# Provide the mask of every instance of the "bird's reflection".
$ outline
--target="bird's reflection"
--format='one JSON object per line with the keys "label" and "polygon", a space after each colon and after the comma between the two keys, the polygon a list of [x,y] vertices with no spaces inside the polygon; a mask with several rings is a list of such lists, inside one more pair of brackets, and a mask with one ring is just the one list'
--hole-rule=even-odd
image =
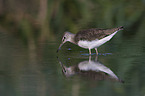
{"label": "bird's reflection", "polygon": [[91,60],[91,56],[89,56],[89,60],[83,61],[79,63],[76,65],[67,67],[63,64],[62,63],[59,59],[58,57],[58,60],[61,66],[62,70],[62,71],[66,77],[70,77],[76,75],[82,76],[88,78],[88,79],[99,80],[106,80],[117,81],[123,83],[124,83],[124,81],[118,78],[111,69],[100,63],[97,59],[97,58],[96,56],[95,60]]}

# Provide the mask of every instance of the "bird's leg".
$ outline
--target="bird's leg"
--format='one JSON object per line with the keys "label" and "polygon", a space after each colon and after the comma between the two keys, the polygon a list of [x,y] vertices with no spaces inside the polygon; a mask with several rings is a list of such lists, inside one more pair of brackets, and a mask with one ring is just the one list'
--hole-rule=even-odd
{"label": "bird's leg", "polygon": [[95,47],[96,53],[97,56],[98,54],[97,47],[96,49]]}
{"label": "bird's leg", "polygon": [[89,49],[89,53],[91,56],[91,49]]}

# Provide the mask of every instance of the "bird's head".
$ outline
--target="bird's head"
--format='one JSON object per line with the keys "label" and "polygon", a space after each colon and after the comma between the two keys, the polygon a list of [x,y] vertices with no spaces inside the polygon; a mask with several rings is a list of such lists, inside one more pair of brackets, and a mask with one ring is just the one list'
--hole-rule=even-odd
{"label": "bird's head", "polygon": [[71,43],[72,37],[72,33],[68,32],[65,32],[62,39],[62,42],[57,50],[57,53],[61,48],[62,46],[65,42],[70,41]]}

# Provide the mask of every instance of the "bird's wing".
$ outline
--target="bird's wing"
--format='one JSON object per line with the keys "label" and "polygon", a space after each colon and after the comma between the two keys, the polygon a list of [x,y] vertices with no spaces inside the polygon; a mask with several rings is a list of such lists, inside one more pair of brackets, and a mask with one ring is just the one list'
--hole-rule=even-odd
{"label": "bird's wing", "polygon": [[115,32],[116,31],[122,30],[122,27],[116,27],[118,28],[106,29],[100,29],[96,28],[90,29],[79,31],[76,35],[74,39],[75,39],[75,42],[78,42],[80,40],[88,40],[89,41],[98,39],[98,40],[103,38]]}

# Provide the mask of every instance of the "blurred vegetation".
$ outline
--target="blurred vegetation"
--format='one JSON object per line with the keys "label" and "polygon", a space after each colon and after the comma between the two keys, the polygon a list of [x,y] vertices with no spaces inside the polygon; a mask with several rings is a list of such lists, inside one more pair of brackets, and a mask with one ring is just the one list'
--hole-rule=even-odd
{"label": "blurred vegetation", "polygon": [[[137,31],[145,18],[145,0],[91,0],[20,0],[0,0],[0,32],[4,32],[10,34],[11,34],[22,40],[23,40],[27,45],[28,41],[39,42],[50,41],[54,41],[58,38],[55,38],[59,36],[65,31],[70,31],[74,33],[75,33],[79,30],[84,29],[95,27],[104,28],[108,28],[120,26],[124,26],[129,29],[126,31],[130,31],[125,35],[130,34],[132,34]],[[131,32],[133,33],[128,33]]]}
{"label": "blurred vegetation", "polygon": [[[115,37],[121,37],[123,38],[115,39],[110,44],[108,48],[106,44],[99,49],[99,53],[102,50],[108,50],[114,54],[117,54],[121,56],[112,55],[113,60],[109,62],[104,57],[99,61],[103,61],[108,67],[113,66],[114,71],[118,74],[122,74],[122,78],[126,80],[128,85],[119,89],[115,88],[114,90],[121,91],[125,94],[129,94],[124,96],[134,96],[137,94],[131,94],[136,92],[144,94],[145,84],[144,82],[145,78],[144,74],[145,70],[144,64],[145,62],[144,58],[145,54],[145,43],[144,45],[145,37],[145,0],[0,0],[0,39],[1,46],[0,50],[1,54],[1,62],[0,67],[2,71],[1,72],[5,78],[1,84],[12,85],[17,88],[15,88],[16,93],[22,94],[22,92],[27,93],[26,91],[31,92],[29,90],[34,89],[34,93],[37,93],[39,89],[44,89],[48,92],[47,87],[54,94],[60,94],[61,92],[65,92],[69,94],[71,87],[73,87],[76,82],[84,89],[87,91],[84,91],[92,93],[91,89],[88,91],[86,86],[79,82],[75,81],[73,83],[69,84],[71,81],[64,80],[62,76],[57,74],[56,70],[60,72],[60,67],[57,62],[55,53],[56,51],[57,44],[41,44],[42,49],[41,47],[38,51],[36,48],[36,44],[42,43],[46,41],[55,41],[60,39],[64,31],[70,31],[75,34],[78,30],[96,27],[103,28],[110,28],[120,26],[125,26],[125,30],[120,33],[124,33],[122,34],[118,33]],[[16,42],[10,39],[10,37],[6,37],[1,34],[2,33],[10,34],[23,41],[28,47],[28,53],[25,49],[21,49],[22,45]],[[65,54],[59,54],[63,57],[68,56],[75,56],[75,54],[80,54],[78,48],[71,44],[73,51],[67,54],[69,47],[60,51]],[[101,95],[106,89],[106,83],[100,92]],[[11,77],[10,84],[5,81],[9,82],[7,76]],[[7,86],[8,89],[14,90],[14,87],[10,88]],[[64,85],[68,90],[63,90]],[[20,88],[26,88],[25,92]],[[30,81],[32,82],[32,84],[26,83]],[[73,60],[73,62],[80,61],[78,60]],[[95,88],[94,94],[97,93]],[[88,49],[84,52],[88,53]],[[6,94],[10,92],[6,90]],[[39,90],[44,94],[43,90]],[[111,56],[106,57],[111,59]],[[13,74],[17,73],[15,77]],[[37,87],[33,88],[35,84]],[[26,70],[26,73],[22,70]],[[5,72],[9,72],[6,74],[5,76]],[[12,75],[6,75],[11,73]],[[100,90],[100,87],[96,88]],[[42,96],[46,96],[44,95],[40,93]],[[114,96],[118,96],[115,93]],[[43,82],[40,83],[41,79]],[[40,63],[38,62],[40,58]],[[45,77],[44,73],[47,75]],[[7,68],[7,71],[4,70]],[[43,72],[44,71],[49,71],[47,72]],[[105,93],[108,95],[108,92]],[[135,84],[131,86],[131,84]]]}

